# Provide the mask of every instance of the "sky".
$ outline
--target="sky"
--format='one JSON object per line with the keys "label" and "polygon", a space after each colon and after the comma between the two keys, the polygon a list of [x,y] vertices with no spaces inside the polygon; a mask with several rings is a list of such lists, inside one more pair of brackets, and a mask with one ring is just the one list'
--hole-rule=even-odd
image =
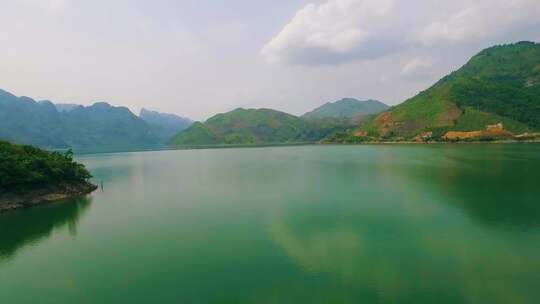
{"label": "sky", "polygon": [[271,108],[299,115],[325,103],[347,97],[362,99],[376,99],[391,105],[400,103],[428,87],[443,76],[463,65],[472,56],[486,47],[525,40],[540,42],[540,0],[322,0],[152,0],[0,0],[0,89],[39,100],[89,105],[97,101],[105,101],[118,106],[127,106],[136,114],[142,107],[201,120],[239,107],[252,108]]}

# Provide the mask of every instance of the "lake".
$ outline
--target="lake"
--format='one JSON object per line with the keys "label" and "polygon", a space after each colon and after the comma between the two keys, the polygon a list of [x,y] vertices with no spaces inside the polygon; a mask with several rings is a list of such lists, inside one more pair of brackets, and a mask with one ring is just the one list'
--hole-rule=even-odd
{"label": "lake", "polygon": [[88,197],[0,215],[0,303],[359,303],[536,303],[540,297],[540,144],[471,144],[467,145],[398,145],[308,146],[163,151],[83,155],[77,156],[104,186]]}

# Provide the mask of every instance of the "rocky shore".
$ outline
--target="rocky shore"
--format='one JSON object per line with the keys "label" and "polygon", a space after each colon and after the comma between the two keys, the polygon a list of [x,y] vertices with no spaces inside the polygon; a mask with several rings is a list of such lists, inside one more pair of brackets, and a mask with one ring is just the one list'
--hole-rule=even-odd
{"label": "rocky shore", "polygon": [[7,211],[46,204],[72,197],[80,196],[88,194],[97,189],[96,185],[89,183],[80,183],[78,184],[63,184],[53,187],[32,190],[24,193],[0,193],[0,213]]}

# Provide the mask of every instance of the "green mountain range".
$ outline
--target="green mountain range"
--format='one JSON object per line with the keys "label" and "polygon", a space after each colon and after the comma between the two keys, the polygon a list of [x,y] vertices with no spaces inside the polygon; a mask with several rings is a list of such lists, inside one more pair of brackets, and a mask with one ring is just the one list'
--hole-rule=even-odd
{"label": "green mountain range", "polygon": [[65,127],[59,113],[50,101],[37,102],[30,98],[26,97],[17,97],[10,93],[0,90],[0,139],[8,140],[13,142],[31,144],[44,147],[56,147],[61,148],[69,146],[64,137]]}
{"label": "green mountain range", "polygon": [[93,147],[118,148],[136,146],[154,145],[159,143],[159,138],[152,131],[149,125],[135,115],[126,107],[114,107],[104,102],[99,102],[87,107],[78,107],[68,112],[61,112],[61,118],[65,127],[63,136],[70,147]]}
{"label": "green mountain range", "polygon": [[[99,102],[87,107],[74,104],[54,104],[49,101],[36,101],[28,97],[18,97],[8,92],[0,90],[0,139],[23,144],[31,144],[37,146],[49,148],[83,148],[118,149],[136,147],[152,146],[168,142],[173,135],[180,130],[168,131],[150,124],[132,113],[128,108],[111,106],[107,103]],[[166,138],[163,134],[167,132],[172,135]],[[158,124],[157,119],[153,122]]]}
{"label": "green mountain range", "polygon": [[[274,143],[307,141],[344,142],[359,142],[373,140],[452,140],[456,139],[479,140],[490,140],[500,138],[525,138],[540,129],[540,44],[531,42],[521,42],[513,44],[497,46],[486,49],[473,57],[463,67],[440,80],[430,88],[407,100],[403,103],[373,117],[354,128],[347,124],[347,120],[359,113],[359,105],[363,103],[348,98],[334,103],[329,103],[299,118],[285,113],[269,110],[245,110],[239,109],[232,112],[218,115],[203,123],[198,123],[175,137],[172,143],[177,145],[202,144]],[[384,109],[384,105],[377,102],[369,102],[374,106],[373,111]]]}
{"label": "green mountain range", "polygon": [[57,111],[61,113],[64,112],[69,112],[78,107],[81,107],[81,105],[70,103],[57,103],[53,105],[56,107]]}
{"label": "green mountain range", "polygon": [[351,119],[382,112],[390,108],[385,104],[375,100],[368,100],[362,101],[352,98],[345,98],[338,101],[330,103],[327,103],[303,115],[302,118],[310,120],[317,119],[337,118],[346,119]]}
{"label": "green mountain range", "polygon": [[244,109],[240,108],[230,112],[216,115],[212,117],[203,123],[198,122],[194,123],[191,127],[175,136],[171,143],[175,145],[199,145],[222,144],[246,144],[279,143],[301,141],[303,135],[308,127],[305,121],[295,116],[279,111],[268,109]]}
{"label": "green mountain range", "polygon": [[192,145],[237,144],[260,144],[283,143],[316,142],[334,133],[342,132],[351,127],[349,122],[338,119],[324,119],[313,121],[306,120],[290,114],[270,109],[244,109],[240,108],[229,112],[215,115],[203,123],[197,122],[173,138],[170,144],[179,146]]}
{"label": "green mountain range", "polygon": [[75,104],[54,104],[49,101],[37,102],[27,97],[17,97],[0,89],[0,139],[46,147],[110,147],[145,146],[167,143],[175,145],[255,144],[314,142],[358,142],[374,140],[445,140],[458,138],[499,137],[515,137],[520,134],[526,137],[540,129],[540,44],[531,42],[520,42],[515,44],[491,47],[479,53],[461,68],[442,79],[428,89],[396,106],[389,108],[384,104],[373,100],[361,101],[349,98],[326,104],[300,117],[270,109],[240,109],[216,115],[204,122],[192,123],[186,119],[173,115],[164,114],[143,109],[139,118],[124,107],[114,107],[106,103],[97,103],[88,107],[79,106]]}
{"label": "green mountain range", "polygon": [[502,123],[505,130],[517,134],[540,129],[540,44],[531,42],[521,42],[519,43],[492,47],[484,50],[475,56],[461,68],[440,80],[429,89],[377,116],[369,121],[360,129],[366,131],[371,138],[410,139],[423,134],[430,137],[439,138],[451,131],[469,132],[486,130],[487,126]]}

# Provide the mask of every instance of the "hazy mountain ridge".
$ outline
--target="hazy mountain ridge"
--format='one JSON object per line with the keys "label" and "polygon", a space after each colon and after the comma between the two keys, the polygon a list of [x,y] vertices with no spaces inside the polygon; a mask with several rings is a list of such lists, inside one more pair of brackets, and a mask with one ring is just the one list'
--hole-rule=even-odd
{"label": "hazy mountain ridge", "polygon": [[78,107],[82,107],[82,105],[69,103],[57,103],[53,105],[56,107],[56,108],[58,112],[69,112]]}
{"label": "hazy mountain ridge", "polygon": [[144,146],[150,146],[166,143],[170,138],[161,138],[155,129],[125,107],[116,107],[104,102],[97,102],[90,106],[83,106],[75,104],[54,104],[50,101],[36,101],[28,97],[18,97],[8,92],[0,90],[0,138],[16,143],[27,144],[50,148],[84,148],[93,147],[114,148]]}
{"label": "hazy mountain ridge", "polygon": [[192,125],[194,123],[191,119],[179,116],[174,114],[164,113],[149,110],[142,108],[140,112],[139,117],[147,123],[152,129],[153,133],[159,137],[162,142],[166,142],[170,140],[176,134]]}
{"label": "hazy mountain ridge", "polygon": [[51,102],[38,102],[28,97],[18,97],[4,90],[0,90],[0,138],[14,142],[21,143],[26,143],[46,147],[54,147],[63,148],[69,146],[64,139],[63,134],[65,127],[59,113]]}
{"label": "hazy mountain ridge", "polygon": [[67,127],[66,132],[67,141],[71,146],[78,147],[90,147],[94,146],[111,147],[154,145],[159,143],[159,138],[154,134],[149,126],[142,120],[125,107],[116,107],[104,102],[97,102],[90,106],[86,107],[78,107],[69,112],[62,112],[61,116]]}

